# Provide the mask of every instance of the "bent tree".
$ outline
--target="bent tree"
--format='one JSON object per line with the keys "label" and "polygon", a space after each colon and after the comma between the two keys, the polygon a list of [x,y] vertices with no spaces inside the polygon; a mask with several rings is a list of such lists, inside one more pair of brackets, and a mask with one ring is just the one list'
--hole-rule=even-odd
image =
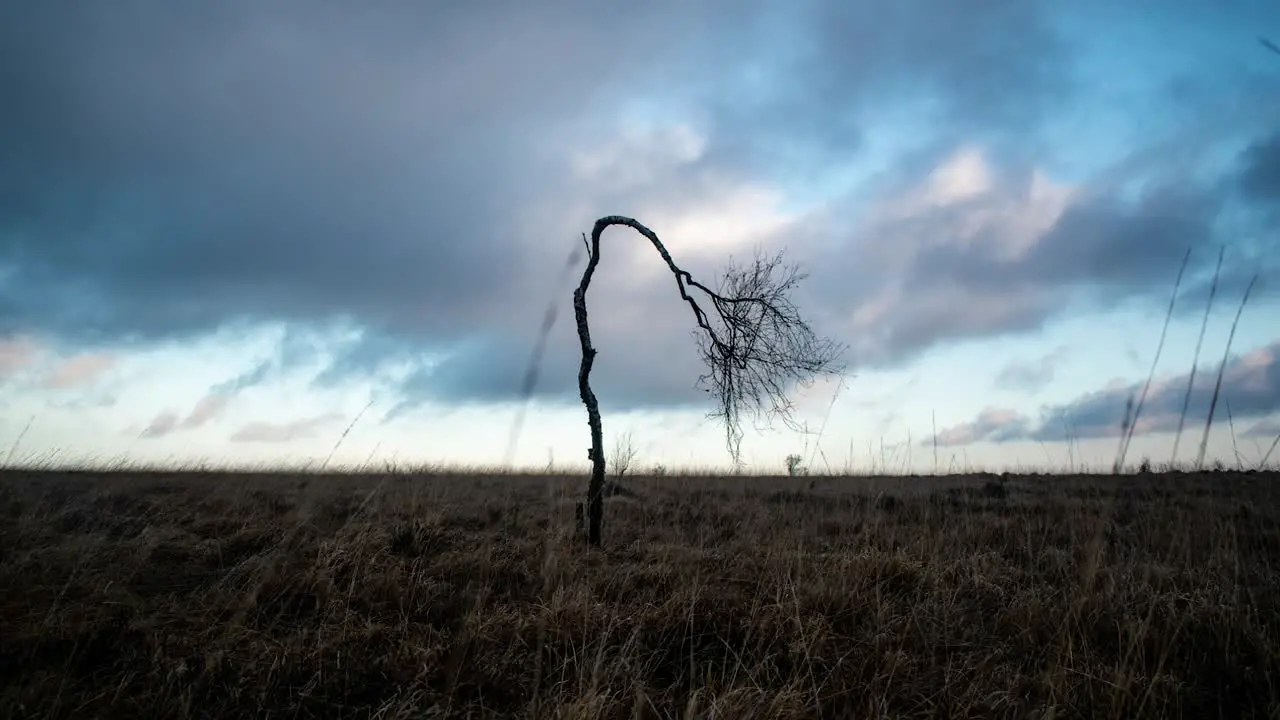
{"label": "bent tree", "polygon": [[697,384],[716,397],[718,407],[707,416],[723,421],[727,448],[736,464],[740,459],[741,413],[780,419],[790,426],[792,406],[786,392],[793,384],[809,384],[817,374],[837,374],[844,369],[836,363],[844,347],[814,333],[791,302],[790,293],[805,277],[794,265],[784,265],[782,252],[768,258],[758,254],[746,267],[729,266],[715,291],[698,281],[676,264],[656,233],[632,218],[606,215],[595,222],[588,246],[588,263],[572,298],[582,353],[578,379],[581,399],[586,407],[591,436],[590,458],[592,469],[587,496],[589,545],[600,546],[606,462],[600,409],[589,380],[597,350],[592,348],[585,297],[600,257],[600,242],[603,231],[613,225],[630,227],[650,241],[673,275],[679,292],[694,313],[700,354],[707,367]]}

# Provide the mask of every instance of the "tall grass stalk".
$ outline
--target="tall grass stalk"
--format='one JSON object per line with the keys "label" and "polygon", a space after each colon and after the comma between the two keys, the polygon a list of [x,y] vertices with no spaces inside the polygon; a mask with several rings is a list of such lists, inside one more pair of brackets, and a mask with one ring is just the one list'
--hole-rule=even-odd
{"label": "tall grass stalk", "polygon": [[1219,367],[1198,452],[1196,465],[1197,469],[1202,469],[1208,441],[1216,407],[1219,397],[1222,383],[1231,348],[1240,318],[1247,304],[1250,295],[1258,279],[1256,274],[1247,286],[1230,329],[1229,335],[1224,350],[1224,354]]}
{"label": "tall grass stalk", "polygon": [[569,254],[554,285],[555,291],[544,313],[543,319],[526,365],[521,387],[519,405],[509,431],[503,464],[508,467],[512,466],[531,400],[539,379],[542,362],[551,333],[557,321],[562,296],[565,294],[562,289],[569,287],[571,274],[584,251],[576,246]]}
{"label": "tall grass stalk", "polygon": [[350,432],[361,418],[373,405],[374,401],[370,400],[353,418],[339,436],[326,457],[320,466],[319,470],[322,471],[327,467],[333,456],[343,443]]}
{"label": "tall grass stalk", "polygon": [[1221,246],[1207,301],[1189,375],[1183,403],[1174,440],[1170,463],[1176,463],[1181,437],[1184,427],[1198,366],[1198,361],[1218,284],[1226,246]]}
{"label": "tall grass stalk", "polygon": [[1187,248],[1177,274],[1153,360],[1146,380],[1140,393],[1132,415],[1126,418],[1126,425],[1119,452],[1114,465],[1114,472],[1120,472],[1123,467],[1134,432],[1157,368],[1166,340],[1169,327],[1182,281],[1192,253],[1192,247]]}
{"label": "tall grass stalk", "polygon": [[16,437],[9,451],[5,464],[11,466],[17,451],[34,422],[36,415],[32,415],[29,419],[20,433]]}

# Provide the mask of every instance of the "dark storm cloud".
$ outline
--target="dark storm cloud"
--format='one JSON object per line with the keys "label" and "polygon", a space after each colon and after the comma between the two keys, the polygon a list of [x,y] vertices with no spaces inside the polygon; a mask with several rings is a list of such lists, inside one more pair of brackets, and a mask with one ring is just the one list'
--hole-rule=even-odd
{"label": "dark storm cloud", "polygon": [[1220,296],[1239,295],[1255,273],[1268,277],[1280,271],[1280,254],[1270,236],[1236,238],[1220,230],[1221,219],[1233,208],[1231,190],[1239,178],[1230,174],[1207,182],[1180,175],[1128,185],[1122,182],[1065,197],[1046,227],[1028,230],[1030,219],[1050,212],[1052,201],[1036,198],[1040,181],[1030,173],[992,167],[997,176],[989,190],[954,202],[920,204],[912,213],[867,223],[850,234],[825,241],[831,246],[857,248],[834,258],[818,258],[827,269],[817,290],[823,304],[846,308],[855,318],[848,329],[863,365],[895,365],[943,342],[998,336],[1035,329],[1062,312],[1134,301],[1165,302],[1187,249],[1193,252],[1176,311],[1183,313],[1201,310],[1221,245],[1228,244],[1218,288]]}
{"label": "dark storm cloud", "polygon": [[[34,330],[94,344],[192,337],[232,323],[286,322],[303,329],[342,323],[367,331],[359,343],[340,347],[321,384],[444,355],[434,377],[421,370],[400,381],[408,401],[444,397],[458,402],[518,397],[536,329],[571,242],[598,214],[694,204],[727,180],[802,181],[861,159],[863,123],[886,101],[926,100],[940,133],[919,159],[962,136],[1007,149],[1071,94],[1065,71],[1071,50],[1051,30],[1045,4],[1008,0],[898,3],[891,14],[837,0],[682,3],[487,2],[455,3],[224,2],[195,5],[139,0],[107,4],[9,3],[0,8],[0,331]],[[1036,327],[1058,305],[1063,282],[1132,282],[1134,273],[1162,274],[1213,215],[1216,198],[1173,186],[1128,206],[1092,199],[1063,216],[1060,238],[1012,264],[982,254],[923,253],[911,260],[880,344],[897,359],[941,341]],[[639,302],[641,310],[594,313],[593,326],[610,360],[599,366],[602,401],[628,407],[696,402],[697,363],[683,308],[644,313],[671,280],[660,275],[604,301],[609,308]],[[567,150],[609,138],[612,113],[634,101],[685,107],[709,134],[707,152],[692,161],[659,167],[632,183],[573,176]],[[573,400],[577,359],[566,296],[537,393]],[[849,308],[871,298],[902,263],[839,249],[834,256],[855,258],[830,307]],[[279,361],[231,384],[263,382],[300,363]],[[817,286],[839,263],[812,254]],[[945,234],[949,217],[919,219]],[[825,313],[826,299],[801,306]],[[1163,261],[1155,237],[1172,247]],[[626,162],[645,163],[641,147]]]}
{"label": "dark storm cloud", "polygon": [[306,321],[344,316],[406,332],[456,337],[487,321],[508,295],[521,293],[525,276],[545,267],[527,243],[518,242],[517,220],[544,192],[539,177],[553,173],[559,160],[543,153],[542,136],[571,129],[576,106],[609,94],[605,83],[625,80],[647,53],[631,41],[651,32],[680,39],[680,28],[664,17],[661,4],[642,11],[619,7],[612,24],[599,11],[560,4],[481,3],[462,5],[227,2],[201,6],[135,1],[108,5],[10,4],[0,11],[0,149],[0,263],[20,270],[2,288],[7,320],[76,335],[159,337],[205,331],[232,319]]}
{"label": "dark storm cloud", "polygon": [[1028,133],[1051,106],[1069,93],[1069,49],[1052,28],[1045,4],[1012,0],[957,1],[903,0],[888,13],[876,4],[820,0],[782,5],[759,15],[744,33],[747,48],[725,72],[704,79],[707,87],[699,93],[715,123],[707,159],[726,166],[788,167],[806,179],[834,163],[856,162],[861,145],[862,124],[869,109],[904,100],[923,100],[935,106],[944,139],[980,136],[997,142]]}
{"label": "dark storm cloud", "polygon": [[[1001,442],[1024,440],[1051,441],[1062,440],[1068,433],[1080,439],[1119,437],[1127,403],[1141,393],[1141,382],[1107,388],[1084,395],[1068,404],[1042,407],[1038,424],[1015,412],[985,413],[975,421],[939,432],[939,438],[961,438],[963,443],[980,441]],[[1226,422],[1229,409],[1233,421],[1262,420],[1280,411],[1280,341],[1242,355],[1233,356],[1226,365],[1214,422]],[[1135,433],[1144,434],[1176,431],[1182,412],[1189,372],[1153,383],[1147,395]],[[1186,416],[1186,428],[1202,427],[1207,418],[1218,370],[1216,364],[1198,368]]]}

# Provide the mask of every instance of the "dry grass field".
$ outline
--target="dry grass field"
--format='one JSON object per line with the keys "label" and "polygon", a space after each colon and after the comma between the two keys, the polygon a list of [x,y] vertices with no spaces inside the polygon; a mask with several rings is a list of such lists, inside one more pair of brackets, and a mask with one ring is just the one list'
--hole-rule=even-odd
{"label": "dry grass field", "polygon": [[606,503],[605,548],[592,552],[573,536],[573,510],[585,478],[481,476],[6,472],[0,479],[0,716],[29,718],[160,717],[966,718],[1280,718],[1280,478],[1275,473],[1074,477],[840,478],[635,478]]}

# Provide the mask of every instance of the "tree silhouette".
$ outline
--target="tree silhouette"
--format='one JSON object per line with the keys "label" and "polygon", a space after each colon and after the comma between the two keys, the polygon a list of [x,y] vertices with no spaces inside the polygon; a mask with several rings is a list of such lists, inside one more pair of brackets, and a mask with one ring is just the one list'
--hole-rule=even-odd
{"label": "tree silhouette", "polygon": [[699,352],[708,369],[698,380],[698,385],[717,397],[717,409],[708,415],[723,422],[727,447],[736,464],[740,459],[741,413],[780,419],[791,426],[792,405],[786,394],[792,384],[809,384],[816,374],[836,374],[844,369],[836,363],[844,348],[828,339],[817,337],[790,301],[790,292],[806,277],[794,265],[784,265],[782,252],[768,258],[757,253],[752,263],[740,268],[730,265],[714,292],[676,264],[656,233],[632,218],[606,215],[595,222],[588,246],[588,261],[573,301],[582,356],[579,372],[579,392],[587,411],[592,443],[588,454],[593,467],[588,490],[588,543],[600,546],[603,509],[603,489],[606,464],[599,404],[588,380],[597,353],[591,344],[585,296],[600,258],[600,240],[604,229],[616,225],[630,227],[650,241],[672,273],[681,296],[691,308],[698,328]]}

